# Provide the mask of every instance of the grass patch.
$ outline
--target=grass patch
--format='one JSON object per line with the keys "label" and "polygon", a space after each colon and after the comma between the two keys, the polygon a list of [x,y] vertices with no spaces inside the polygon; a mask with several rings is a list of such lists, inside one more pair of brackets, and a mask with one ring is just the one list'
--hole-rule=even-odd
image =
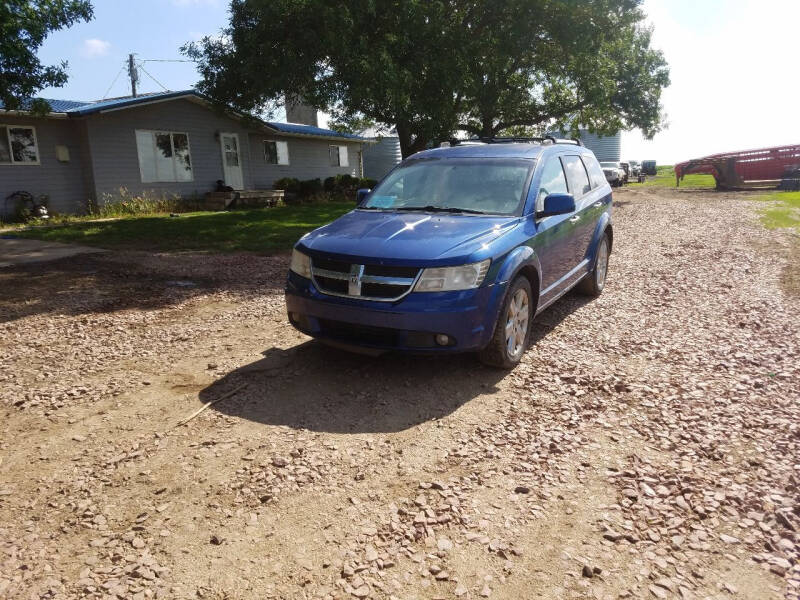
{"label": "grass patch", "polygon": [[[645,182],[641,184],[631,181],[630,185],[636,187],[659,187],[663,188],[668,187],[676,188],[676,179],[673,165],[658,166],[656,176],[648,176]],[[698,189],[712,189],[716,187],[716,183],[712,175],[700,174],[689,174],[684,177],[680,184],[680,187]]]}
{"label": "grass patch", "polygon": [[769,229],[784,228],[800,228],[800,191],[792,192],[775,192],[755,197],[756,200],[769,203],[771,205],[760,210],[762,223]]}
{"label": "grass patch", "polygon": [[331,203],[287,206],[226,212],[189,212],[173,218],[166,215],[139,215],[110,220],[100,220],[90,217],[75,217],[58,225],[16,230],[13,234],[21,237],[118,249],[136,249],[162,251],[185,250],[226,252],[243,251],[263,253],[276,253],[290,250],[296,241],[307,232],[332,221],[355,207],[354,202],[329,202]]}

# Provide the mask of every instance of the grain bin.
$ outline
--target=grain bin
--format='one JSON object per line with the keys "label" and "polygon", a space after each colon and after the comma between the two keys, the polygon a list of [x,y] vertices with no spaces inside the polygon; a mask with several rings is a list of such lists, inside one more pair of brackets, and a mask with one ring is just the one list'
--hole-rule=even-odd
{"label": "grain bin", "polygon": [[[579,129],[579,136],[582,144],[593,152],[599,161],[610,161],[617,162],[621,160],[621,133],[611,136],[599,136],[590,132],[585,129]],[[548,135],[564,138],[571,138],[572,136],[564,132],[554,132]]]}
{"label": "grain bin", "polygon": [[402,160],[399,138],[392,132],[384,136],[369,135],[370,131],[360,134],[363,136],[378,142],[374,144],[364,144],[363,149],[363,162],[364,176],[370,178],[378,180],[382,179],[390,170]]}

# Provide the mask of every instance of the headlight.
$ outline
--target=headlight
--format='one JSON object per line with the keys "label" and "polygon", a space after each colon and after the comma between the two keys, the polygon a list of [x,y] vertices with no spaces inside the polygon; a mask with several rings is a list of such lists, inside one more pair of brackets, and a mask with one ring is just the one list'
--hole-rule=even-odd
{"label": "headlight", "polygon": [[429,268],[424,270],[415,287],[415,292],[431,292],[450,291],[470,289],[479,287],[483,281],[492,261],[488,259],[481,262],[451,267]]}
{"label": "headlight", "polygon": [[309,257],[295,249],[293,249],[291,259],[290,270],[303,277],[310,279],[311,277],[311,261]]}

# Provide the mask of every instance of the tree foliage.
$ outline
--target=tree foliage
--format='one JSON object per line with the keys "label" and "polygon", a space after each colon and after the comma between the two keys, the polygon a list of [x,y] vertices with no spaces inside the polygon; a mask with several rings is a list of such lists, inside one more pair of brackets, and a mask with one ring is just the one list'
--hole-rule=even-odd
{"label": "tree foliage", "polygon": [[50,33],[72,25],[80,20],[89,21],[93,15],[92,4],[87,0],[3,0],[0,4],[0,100],[6,110],[17,110],[23,107],[42,113],[50,109],[46,101],[35,101],[29,106],[30,99],[42,88],[63,86],[67,82],[66,62],[49,66],[42,65],[36,54],[43,42]]}
{"label": "tree foliage", "polygon": [[543,130],[556,127],[575,130],[581,124],[602,135],[637,126],[649,137],[662,127],[661,90],[669,84],[669,70],[661,53],[652,49],[639,0],[347,0],[232,0],[230,23],[221,36],[185,46],[185,51],[199,61],[202,78],[199,88],[220,102],[247,111],[257,111],[287,93],[303,96],[314,105],[331,112],[338,127],[365,122],[396,128],[404,157],[460,130],[483,137],[509,131]]}

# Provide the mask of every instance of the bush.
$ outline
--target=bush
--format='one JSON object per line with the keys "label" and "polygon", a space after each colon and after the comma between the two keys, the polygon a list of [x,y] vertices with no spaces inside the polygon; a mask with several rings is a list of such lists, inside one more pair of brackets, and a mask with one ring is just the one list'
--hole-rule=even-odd
{"label": "bush", "polygon": [[327,178],[324,186],[326,191],[337,194],[347,194],[357,188],[360,180],[348,174],[340,174],[335,176]]}
{"label": "bush", "polygon": [[319,178],[307,180],[299,180],[295,178],[283,178],[273,182],[273,189],[281,189],[286,192],[286,196],[285,200],[290,203],[293,201],[304,201],[323,192],[323,183]]}
{"label": "bush", "polygon": [[300,183],[298,179],[289,177],[285,177],[277,180],[273,183],[273,189],[279,190],[283,190],[289,193],[296,193]]}
{"label": "bush", "polygon": [[360,178],[358,184],[358,189],[373,189],[377,185],[378,181],[374,179],[368,178]]}
{"label": "bush", "polygon": [[308,197],[323,191],[323,185],[320,178],[300,181],[297,192],[300,197]]}
{"label": "bush", "polygon": [[355,200],[357,189],[365,187],[372,188],[378,183],[374,179],[364,178],[360,179],[347,174],[341,174],[326,178],[323,183],[320,179],[300,180],[293,178],[284,178],[277,180],[273,183],[273,189],[283,189],[286,193],[286,201],[291,204],[299,202],[310,203],[336,201],[351,201]]}

